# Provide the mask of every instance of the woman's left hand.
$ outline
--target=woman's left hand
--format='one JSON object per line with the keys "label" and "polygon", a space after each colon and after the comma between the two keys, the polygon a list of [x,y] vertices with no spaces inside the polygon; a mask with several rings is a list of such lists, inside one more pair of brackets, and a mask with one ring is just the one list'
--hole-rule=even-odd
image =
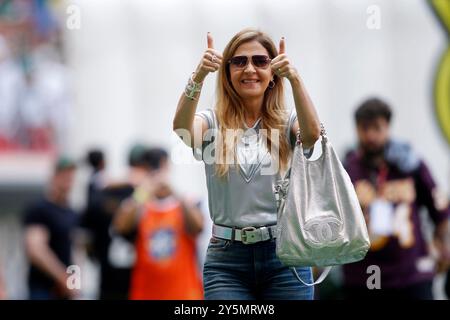
{"label": "woman's left hand", "polygon": [[271,64],[271,68],[274,73],[275,74],[280,77],[286,77],[290,81],[294,80],[294,79],[298,78],[298,73],[296,69],[290,62],[285,52],[285,40],[283,36],[280,41],[279,51],[279,55],[272,59]]}

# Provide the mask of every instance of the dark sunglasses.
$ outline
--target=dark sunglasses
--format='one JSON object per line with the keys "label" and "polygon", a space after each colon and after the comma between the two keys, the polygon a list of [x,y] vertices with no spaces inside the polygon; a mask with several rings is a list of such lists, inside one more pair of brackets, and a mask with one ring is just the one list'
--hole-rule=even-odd
{"label": "dark sunglasses", "polygon": [[[271,60],[268,56],[264,55],[254,55],[251,57],[252,63],[255,67],[264,69],[268,67],[271,61]],[[242,68],[246,67],[250,59],[246,56],[233,56],[228,62],[228,63],[237,68]]]}

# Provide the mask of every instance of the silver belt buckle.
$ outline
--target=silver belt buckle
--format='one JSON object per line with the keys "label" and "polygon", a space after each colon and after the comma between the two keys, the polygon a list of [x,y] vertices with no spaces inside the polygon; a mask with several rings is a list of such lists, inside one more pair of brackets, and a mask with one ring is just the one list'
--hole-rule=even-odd
{"label": "silver belt buckle", "polygon": [[[251,235],[250,236],[251,239],[248,239],[248,234],[247,236],[246,232],[253,232],[257,230],[255,227],[245,227],[241,229],[241,239],[242,243],[247,244],[255,243],[259,241],[255,239],[255,234]],[[252,240],[253,238],[253,242]]]}

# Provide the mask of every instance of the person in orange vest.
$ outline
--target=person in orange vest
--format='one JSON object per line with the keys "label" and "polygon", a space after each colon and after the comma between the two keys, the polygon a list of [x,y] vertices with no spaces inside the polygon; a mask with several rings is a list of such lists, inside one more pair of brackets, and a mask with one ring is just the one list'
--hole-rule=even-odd
{"label": "person in orange vest", "polygon": [[129,298],[133,300],[196,300],[203,299],[203,290],[200,270],[197,262],[196,245],[196,238],[203,228],[203,216],[197,205],[190,200],[184,199],[174,193],[168,181],[169,170],[168,155],[165,150],[158,148],[148,149],[147,156],[149,172],[148,179],[138,187],[130,198],[124,200],[113,223],[114,229],[123,236],[135,232],[136,261],[132,273]]}

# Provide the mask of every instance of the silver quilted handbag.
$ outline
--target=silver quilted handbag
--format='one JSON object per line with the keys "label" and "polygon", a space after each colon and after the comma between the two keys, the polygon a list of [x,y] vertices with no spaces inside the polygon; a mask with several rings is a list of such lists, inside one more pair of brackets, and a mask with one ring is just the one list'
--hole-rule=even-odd
{"label": "silver quilted handbag", "polygon": [[298,279],[306,285],[312,285],[322,282],[332,267],[326,268],[319,279],[315,283],[309,284],[305,283],[298,277],[294,267],[307,266],[329,266],[345,264],[355,262],[363,259],[370,247],[370,243],[366,224],[355,190],[348,174],[342,165],[336,153],[329,142],[322,124],[321,137],[322,155],[316,160],[311,161],[305,158],[299,132],[290,167],[285,176],[275,187],[275,195],[277,199],[278,211],[276,246],[276,255],[284,265],[289,266]]}

